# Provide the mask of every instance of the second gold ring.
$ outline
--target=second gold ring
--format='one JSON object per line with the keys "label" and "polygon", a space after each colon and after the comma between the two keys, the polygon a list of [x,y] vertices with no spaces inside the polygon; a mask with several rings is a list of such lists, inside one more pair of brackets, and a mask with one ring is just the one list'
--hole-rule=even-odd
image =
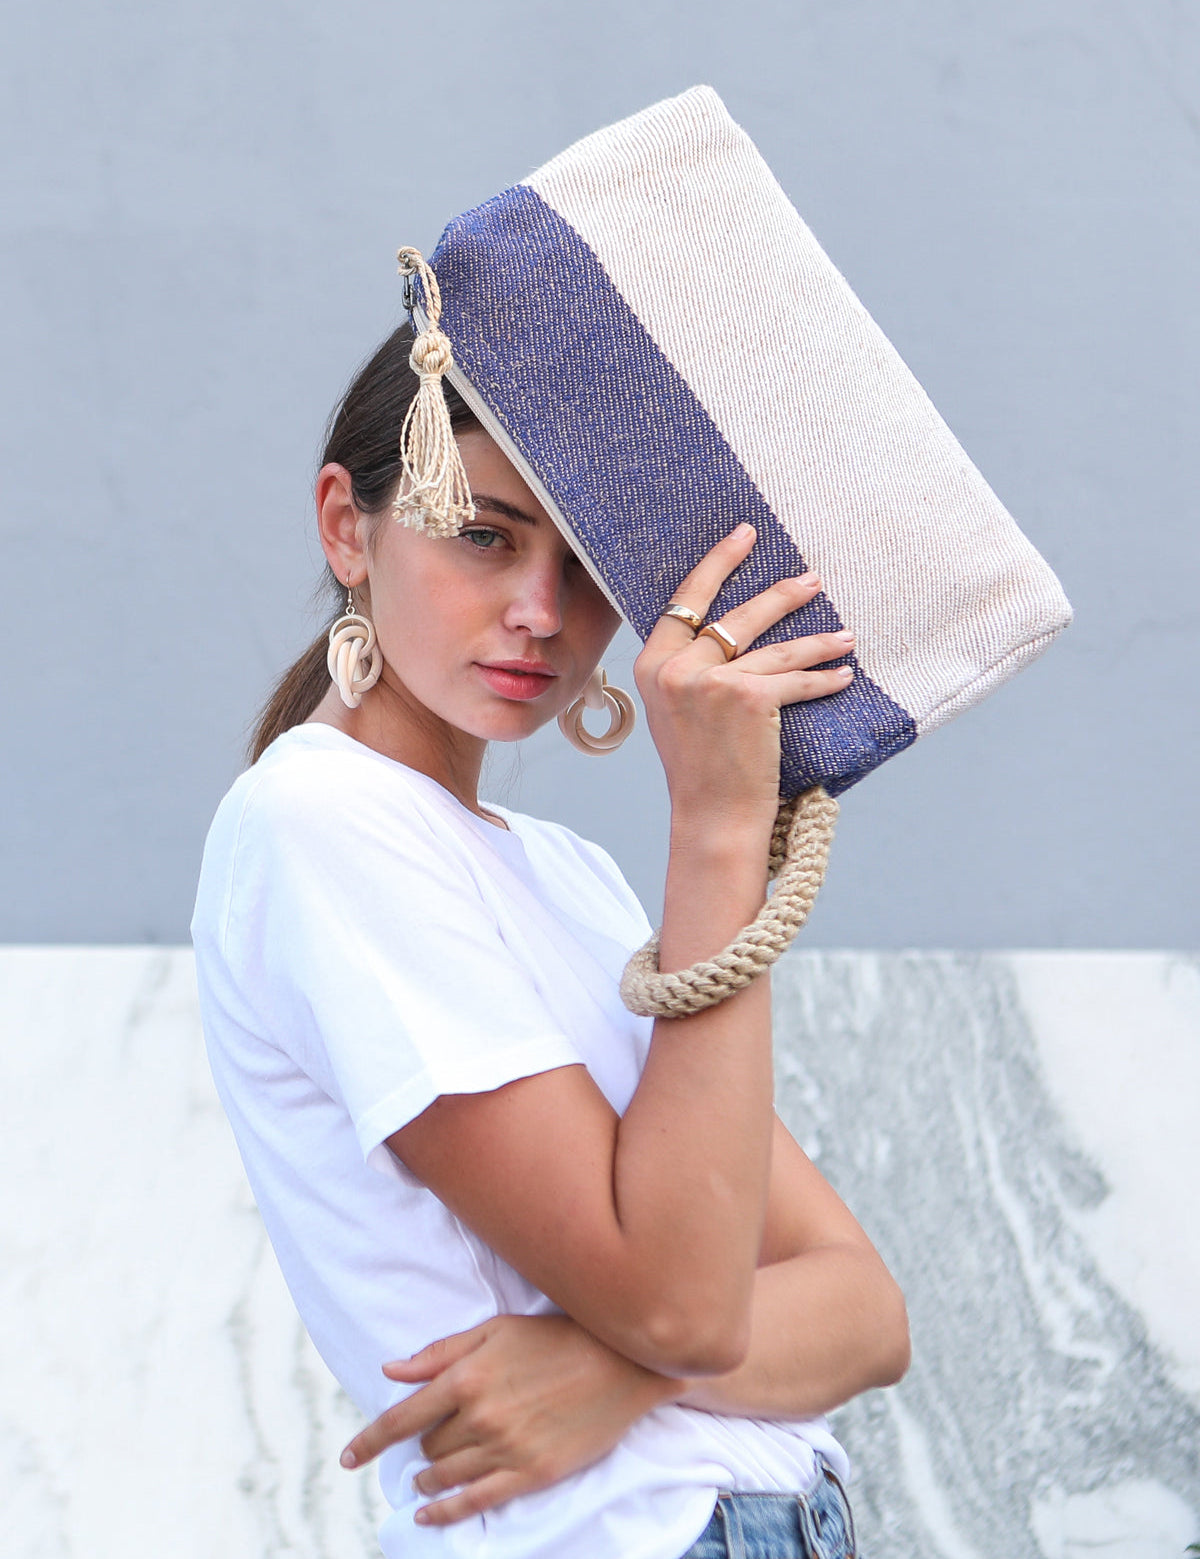
{"label": "second gold ring", "polygon": [[740,648],[736,640],[718,623],[706,623],[698,632],[697,637],[708,636],[720,645],[727,663],[740,654]]}

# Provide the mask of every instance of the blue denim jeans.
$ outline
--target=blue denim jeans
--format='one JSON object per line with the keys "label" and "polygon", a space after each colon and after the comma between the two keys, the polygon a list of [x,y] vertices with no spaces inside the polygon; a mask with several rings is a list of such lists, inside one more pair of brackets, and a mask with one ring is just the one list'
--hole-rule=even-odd
{"label": "blue denim jeans", "polygon": [[805,1495],[770,1493],[721,1493],[709,1525],[682,1559],[856,1559],[857,1552],[852,1513],[839,1478],[822,1462],[814,1488]]}

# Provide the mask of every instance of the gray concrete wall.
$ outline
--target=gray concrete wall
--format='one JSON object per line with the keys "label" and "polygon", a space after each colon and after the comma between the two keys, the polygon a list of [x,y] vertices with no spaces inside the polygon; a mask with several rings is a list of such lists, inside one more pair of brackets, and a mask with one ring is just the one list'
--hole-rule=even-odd
{"label": "gray concrete wall", "polygon": [[[1044,661],[982,708],[904,756],[847,798],[830,882],[807,935],[808,946],[1195,946],[1197,570],[1200,109],[1200,14],[1173,0],[829,0],[825,3],[614,0],[603,7],[475,0],[424,9],[357,0],[342,5],[55,0],[8,11],[0,109],[8,151],[0,214],[3,524],[8,613],[3,719],[0,941],[171,942],[182,940],[207,817],[237,768],[246,726],[271,679],[313,631],[310,486],[323,418],[352,369],[399,314],[392,255],[399,240],[430,247],[446,217],[512,182],[575,137],[700,80],[713,83],[992,483],[1064,579],[1078,624]],[[568,820],[611,847],[656,912],[665,808],[647,744],[601,765],[565,753],[555,732],[495,764],[493,795]]]}

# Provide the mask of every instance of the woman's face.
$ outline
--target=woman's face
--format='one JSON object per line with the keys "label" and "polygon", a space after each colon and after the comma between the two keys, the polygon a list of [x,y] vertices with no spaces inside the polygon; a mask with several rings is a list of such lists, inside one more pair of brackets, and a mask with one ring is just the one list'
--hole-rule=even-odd
{"label": "woman's face", "polygon": [[512,741],[528,735],[562,711],[578,696],[616,630],[619,618],[523,480],[486,433],[470,430],[457,439],[477,510],[475,521],[454,539],[431,538],[387,519],[378,532],[368,560],[370,609],[385,661],[383,678],[453,728],[483,740]]}

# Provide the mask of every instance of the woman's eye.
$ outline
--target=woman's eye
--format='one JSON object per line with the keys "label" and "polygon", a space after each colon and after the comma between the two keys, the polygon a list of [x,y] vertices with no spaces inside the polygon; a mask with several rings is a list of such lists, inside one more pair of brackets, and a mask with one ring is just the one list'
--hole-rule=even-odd
{"label": "woman's eye", "polygon": [[461,532],[462,537],[478,550],[490,550],[505,540],[498,530],[485,527],[475,527]]}

